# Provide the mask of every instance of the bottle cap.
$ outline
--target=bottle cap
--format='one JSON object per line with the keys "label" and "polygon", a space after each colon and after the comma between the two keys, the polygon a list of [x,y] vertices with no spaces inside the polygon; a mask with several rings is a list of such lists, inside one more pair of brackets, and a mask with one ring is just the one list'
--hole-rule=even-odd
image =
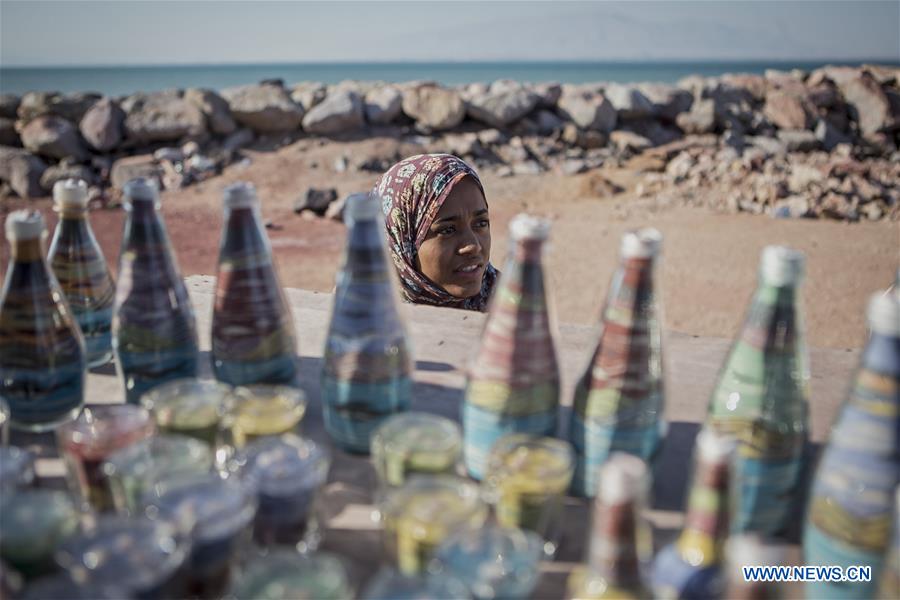
{"label": "bottle cap", "polygon": [[510,234],[513,239],[517,241],[530,240],[546,240],[549,236],[550,229],[551,225],[549,220],[522,213],[515,216],[511,221],[509,227]]}
{"label": "bottle cap", "polygon": [[621,242],[620,251],[622,258],[652,258],[658,255],[661,247],[662,239],[662,235],[657,229],[651,228],[643,228],[633,231],[626,232],[623,236]]}
{"label": "bottle cap", "polygon": [[223,199],[224,207],[228,209],[245,208],[251,208],[259,204],[255,186],[249,182],[237,182],[226,187],[223,193]]}
{"label": "bottle cap", "polygon": [[354,193],[347,198],[345,208],[347,218],[354,220],[369,220],[377,218],[381,213],[381,206],[376,197],[373,196],[368,193]]}
{"label": "bottle cap", "polygon": [[800,282],[804,273],[805,257],[802,252],[785,246],[766,246],[763,250],[761,258],[761,275],[764,282],[770,285],[779,286],[794,286]]}
{"label": "bottle cap", "polygon": [[154,201],[158,201],[159,197],[159,191],[157,182],[153,178],[139,177],[130,180],[125,184],[123,192],[126,197],[132,200]]}
{"label": "bottle cap", "polygon": [[72,178],[67,179],[58,181],[54,184],[53,191],[53,197],[56,208],[60,209],[65,208],[85,209],[88,204],[88,191],[86,182],[80,179]]}
{"label": "bottle cap", "polygon": [[900,337],[900,296],[895,293],[877,293],[871,297],[868,307],[868,323],[871,330],[873,332],[892,337]]}
{"label": "bottle cap", "polygon": [[600,484],[598,497],[603,504],[612,505],[618,504],[635,499],[638,495],[647,471],[646,464],[637,456],[621,452],[615,452],[610,457],[600,468]]}
{"label": "bottle cap", "polygon": [[735,447],[735,443],[733,439],[727,436],[718,433],[710,429],[705,428],[700,431],[697,437],[696,444],[698,457],[708,462],[719,463],[726,461],[733,451]]}
{"label": "bottle cap", "polygon": [[11,241],[22,241],[36,239],[40,237],[45,230],[45,222],[43,216],[39,211],[32,209],[24,209],[11,212],[6,219],[5,225],[7,238]]}
{"label": "bottle cap", "polygon": [[786,546],[766,542],[759,536],[755,534],[741,534],[730,537],[726,543],[726,554],[728,562],[735,565],[749,566],[779,564],[784,564],[787,557]]}

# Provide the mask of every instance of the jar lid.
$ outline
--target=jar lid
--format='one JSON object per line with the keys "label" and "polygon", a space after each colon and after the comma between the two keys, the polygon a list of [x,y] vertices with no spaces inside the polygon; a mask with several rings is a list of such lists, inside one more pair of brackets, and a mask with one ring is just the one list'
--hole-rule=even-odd
{"label": "jar lid", "polygon": [[184,378],[171,381],[156,387],[141,397],[141,404],[152,413],[159,426],[186,429],[207,427],[217,423],[224,414],[229,411],[233,400],[231,387],[218,381]]}
{"label": "jar lid", "polygon": [[312,441],[292,434],[286,434],[282,436],[262,438],[251,443],[238,454],[236,461],[240,466],[240,477],[251,480],[260,495],[275,496],[289,496],[306,490],[318,488],[327,478],[330,459],[326,450]]}
{"label": "jar lid", "polygon": [[893,337],[900,337],[900,296],[896,293],[877,293],[870,298],[868,309],[868,322],[871,330],[882,335]]}
{"label": "jar lid", "polygon": [[117,451],[111,455],[106,464],[106,475],[116,475],[144,479],[151,484],[164,476],[175,476],[181,474],[201,474],[211,471],[213,464],[213,455],[208,445],[196,439],[184,435],[168,434],[161,434],[140,441]]}
{"label": "jar lid", "polygon": [[376,447],[383,447],[385,450],[403,455],[437,453],[445,453],[461,446],[462,442],[459,425],[447,418],[435,414],[420,412],[401,412],[390,417],[373,432],[371,445],[374,453]]}
{"label": "jar lid", "polygon": [[65,492],[54,490],[36,488],[18,490],[12,494],[4,496],[0,513],[0,530],[3,534],[0,544],[0,548],[15,549],[15,553],[21,555],[32,555],[51,554],[57,545],[76,531],[79,523],[79,514],[71,497]]}
{"label": "jar lid", "polygon": [[600,468],[600,481],[598,499],[602,504],[610,505],[621,504],[637,498],[646,478],[647,468],[643,460],[636,456],[621,452],[614,452]]}
{"label": "jar lid", "polygon": [[551,225],[550,221],[546,219],[531,215],[520,213],[511,220],[509,227],[510,234],[513,240],[519,241],[532,240],[546,240],[549,236]]}
{"label": "jar lid", "polygon": [[54,184],[53,191],[53,196],[54,202],[57,208],[70,208],[83,209],[88,206],[88,190],[86,182],[81,179],[69,178],[67,179],[58,181]]}
{"label": "jar lid", "polygon": [[633,231],[626,232],[622,237],[620,249],[621,256],[624,258],[654,258],[659,254],[662,242],[662,234],[656,228],[643,228]]}
{"label": "jar lid", "polygon": [[442,522],[451,525],[462,522],[482,512],[487,516],[487,507],[481,497],[478,486],[469,480],[449,475],[431,476],[414,475],[401,487],[388,493],[382,513],[393,517],[402,517],[411,521],[426,523]]}
{"label": "jar lid", "polygon": [[298,598],[314,598],[318,600],[342,600],[352,596],[348,575],[341,561],[335,556],[325,553],[316,553],[305,555],[286,550],[274,550],[261,557],[252,560],[245,568],[233,586],[228,598],[264,598],[268,600],[294,600]]}
{"label": "jar lid", "polygon": [[425,598],[452,598],[462,600],[472,598],[470,591],[464,583],[449,575],[433,573],[425,573],[417,575],[407,575],[390,568],[384,568],[372,580],[361,597],[364,600],[419,600]]}
{"label": "jar lid", "polygon": [[39,211],[32,209],[24,209],[11,212],[6,218],[5,227],[7,237],[11,242],[37,239],[42,235],[45,230],[45,222],[43,216]]}
{"label": "jar lid", "polygon": [[14,446],[0,447],[0,491],[12,490],[21,486],[29,485],[34,478],[34,456],[29,452]]}
{"label": "jar lid", "polygon": [[771,245],[763,249],[761,260],[761,273],[762,279],[766,284],[776,286],[794,286],[800,282],[804,274],[805,258],[803,252],[784,246]]}
{"label": "jar lid", "polygon": [[223,193],[223,204],[226,209],[249,208],[257,206],[259,202],[255,186],[249,182],[237,182],[226,187]]}
{"label": "jar lid", "polygon": [[150,436],[155,429],[148,412],[145,408],[131,404],[116,404],[112,405],[96,405],[84,408],[81,414],[74,420],[60,426],[59,434],[64,446],[77,452],[82,456],[92,458],[105,458],[113,451]]}
{"label": "jar lid", "polygon": [[488,459],[488,478],[495,474],[504,477],[513,475],[532,480],[539,485],[552,485],[562,477],[571,478],[574,460],[574,455],[568,442],[554,438],[537,436],[529,434],[511,434],[500,438],[491,449]]}

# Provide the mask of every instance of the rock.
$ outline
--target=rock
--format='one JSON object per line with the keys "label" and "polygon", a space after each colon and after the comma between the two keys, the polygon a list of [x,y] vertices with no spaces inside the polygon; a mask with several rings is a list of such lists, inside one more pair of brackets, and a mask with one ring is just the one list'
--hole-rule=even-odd
{"label": "rock", "polygon": [[756,74],[740,73],[725,73],[721,78],[722,82],[732,87],[745,90],[756,102],[761,102],[765,99],[767,90],[767,82],[765,77]]}
{"label": "rock", "polygon": [[329,219],[342,222],[344,219],[344,213],[347,202],[351,195],[344,196],[330,203],[325,211],[324,216]]}
{"label": "rock", "polygon": [[675,179],[680,180],[685,178],[696,163],[695,160],[688,151],[683,151],[670,160],[668,163],[665,170],[666,174]]}
{"label": "rock", "polygon": [[336,188],[319,189],[315,188],[308,188],[303,196],[295,202],[293,209],[295,213],[299,214],[306,211],[310,211],[320,216],[324,215],[329,205],[337,199],[338,196]]}
{"label": "rock", "polygon": [[624,191],[624,188],[611,181],[599,173],[593,173],[583,176],[581,184],[581,195],[589,197],[597,197],[601,198],[616,195]]}
{"label": "rock", "polygon": [[408,87],[403,92],[402,108],[404,113],[416,121],[417,125],[426,130],[433,131],[452,129],[462,122],[466,113],[465,105],[458,92],[435,84],[428,83]]}
{"label": "rock", "polygon": [[18,133],[15,127],[15,123],[14,119],[4,117],[0,117],[0,146],[21,146],[21,141]]}
{"label": "rock", "polygon": [[185,158],[184,154],[181,148],[167,147],[156,149],[153,154],[154,159],[158,161],[180,162],[184,160]]}
{"label": "rock", "polygon": [[501,128],[507,127],[523,118],[535,108],[539,101],[540,97],[523,86],[519,85],[518,87],[500,87],[492,86],[489,93],[472,97],[467,103],[467,112],[470,117],[494,127]]}
{"label": "rock", "polygon": [[534,92],[539,98],[537,107],[552,110],[556,108],[558,101],[562,94],[562,86],[558,83],[540,83],[535,85],[533,89]]}
{"label": "rock", "polygon": [[[521,163],[533,159],[527,148],[522,144],[520,138],[512,138],[508,145],[498,147],[496,150],[497,153],[503,161],[509,164]],[[520,143],[514,143],[518,141]]]}
{"label": "rock", "polygon": [[535,160],[525,160],[527,161],[513,164],[512,167],[513,173],[517,175],[539,175],[544,171],[543,167]]}
{"label": "rock", "polygon": [[206,118],[197,106],[186,101],[175,91],[169,91],[136,95],[129,98],[127,114],[124,124],[126,138],[141,144],[157,142],[173,142],[185,137],[201,136],[206,133]]}
{"label": "rock", "polygon": [[689,91],[665,84],[653,83],[645,83],[638,86],[642,94],[652,103],[654,114],[667,122],[674,123],[678,115],[691,109],[694,100],[693,96]]}
{"label": "rock", "polygon": [[535,116],[535,124],[539,134],[541,135],[548,136],[560,130],[564,127],[564,122],[555,113],[548,110],[539,110]]}
{"label": "rock", "polygon": [[40,183],[41,177],[47,167],[43,160],[22,149],[0,146],[0,180],[8,182],[13,191],[22,198],[37,197],[43,196],[45,192]]}
{"label": "rock", "polygon": [[891,114],[890,101],[876,80],[868,72],[863,72],[859,76],[839,85],[842,95],[851,108],[851,114],[859,125],[859,130],[863,136],[868,136],[896,124]]}
{"label": "rock", "polygon": [[306,82],[295,85],[292,89],[290,96],[292,101],[302,107],[304,111],[308,111],[325,99],[327,95],[327,88],[324,84],[317,82]]}
{"label": "rock", "polygon": [[145,177],[156,180],[157,184],[162,184],[163,170],[157,163],[151,154],[145,154],[126,157],[115,161],[112,166],[110,176],[111,185],[118,190],[122,190],[127,182],[138,177]]}
{"label": "rock", "polygon": [[774,218],[803,218],[810,215],[810,208],[808,199],[804,196],[800,195],[795,195],[775,202],[770,213]]}
{"label": "rock", "polygon": [[122,140],[125,114],[118,105],[109,98],[102,98],[95,103],[85,114],[79,125],[79,129],[86,142],[96,151],[105,153],[115,149]]}
{"label": "rock", "polygon": [[585,149],[594,149],[604,147],[607,143],[608,139],[608,135],[602,132],[594,130],[582,130],[572,123],[567,123],[564,127],[562,135],[562,141],[569,145]]}
{"label": "rock", "polygon": [[567,159],[559,165],[559,171],[565,175],[574,175],[586,172],[589,168],[587,161],[580,159]]}
{"label": "rock", "polygon": [[797,130],[810,128],[812,121],[812,108],[805,98],[780,91],[773,91],[767,95],[763,112],[767,119],[781,129],[792,129]]}
{"label": "rock", "polygon": [[461,98],[466,102],[477,96],[483,95],[489,93],[490,89],[490,85],[483,82],[474,82],[457,87]]}
{"label": "rock", "polygon": [[388,124],[394,121],[400,114],[402,110],[402,95],[398,89],[394,86],[382,86],[367,93],[364,100],[365,117],[367,122],[371,124]]}
{"label": "rock", "polygon": [[18,117],[17,113],[21,100],[19,96],[12,94],[4,93],[0,95],[0,117],[14,120]]}
{"label": "rock", "polygon": [[638,153],[653,146],[651,141],[645,137],[641,136],[634,132],[622,130],[617,130],[610,133],[610,140],[619,152],[629,152]]}
{"label": "rock", "polygon": [[43,115],[32,120],[21,130],[20,134],[24,147],[31,152],[44,156],[57,159],[62,159],[70,156],[79,161],[87,159],[89,155],[81,140],[77,128],[70,122],[56,115]]}
{"label": "rock", "polygon": [[507,134],[495,128],[487,129],[478,132],[478,138],[481,144],[487,146],[493,146],[505,144],[509,140]]}
{"label": "rock", "polygon": [[363,102],[359,95],[352,91],[332,92],[326,99],[308,112],[303,119],[303,129],[309,133],[320,135],[332,135],[360,129],[365,125]]}
{"label": "rock", "polygon": [[769,156],[777,156],[785,154],[787,152],[787,148],[784,142],[776,138],[765,136],[749,136],[744,139],[751,145],[762,150]]}
{"label": "rock", "polygon": [[816,210],[821,216],[838,220],[856,221],[860,218],[858,212],[849,198],[845,195],[833,192],[828,192],[822,197]]}
{"label": "rock", "polygon": [[815,107],[822,109],[828,109],[838,107],[841,103],[841,97],[838,90],[834,84],[828,80],[817,85],[806,89],[806,96]]}
{"label": "rock", "polygon": [[860,76],[862,72],[858,67],[836,66],[829,65],[813,71],[807,81],[808,85],[816,85],[826,79],[831,81],[840,87],[846,83]]}
{"label": "rock", "polygon": [[813,183],[819,183],[825,180],[825,175],[820,169],[808,165],[800,164],[794,164],[791,169],[791,173],[788,179],[788,187],[792,193],[803,193]]}
{"label": "rock", "polygon": [[75,93],[63,95],[56,92],[29,92],[23,96],[17,110],[18,117],[23,121],[27,122],[44,115],[56,115],[74,123],[78,123],[91,106],[100,98],[100,94],[90,93]]}
{"label": "rock", "polygon": [[336,158],[333,164],[333,170],[337,173],[342,173],[347,171],[349,164],[346,156],[342,155]]}
{"label": "rock", "polygon": [[628,131],[647,139],[653,147],[668,144],[682,138],[682,132],[675,128],[661,123],[655,119],[630,120],[621,128],[625,131]]}
{"label": "rock", "polygon": [[448,134],[443,139],[446,152],[458,156],[473,156],[481,154],[485,151],[480,142],[477,134],[472,132],[457,134]]}
{"label": "rock", "polygon": [[716,123],[715,101],[710,99],[705,99],[694,102],[689,112],[679,114],[676,119],[676,123],[681,130],[688,134],[704,134],[714,132]]}
{"label": "rock", "polygon": [[40,184],[43,189],[50,191],[57,181],[73,178],[85,181],[90,186],[97,182],[93,172],[90,168],[83,165],[74,165],[68,166],[58,165],[54,165],[47,168],[42,175],[40,179]]}
{"label": "rock", "polygon": [[815,128],[814,133],[816,138],[821,144],[824,150],[828,152],[832,151],[839,144],[852,142],[851,138],[843,133],[827,119],[819,119]]}
{"label": "rock", "polygon": [[231,115],[228,103],[214,91],[196,88],[190,88],[185,91],[184,99],[195,106],[205,115],[208,130],[216,135],[225,136],[229,135],[237,129],[237,125]]}
{"label": "rock", "polygon": [[872,221],[880,220],[884,215],[884,211],[879,203],[875,202],[871,202],[860,207],[860,211],[865,218]]}
{"label": "rock", "polygon": [[230,135],[222,142],[222,150],[227,153],[231,153],[241,149],[253,143],[255,136],[254,132],[248,128],[241,128]]}
{"label": "rock", "polygon": [[785,146],[789,152],[800,151],[798,152],[805,152],[819,149],[820,143],[816,136],[812,131],[806,130],[778,130],[778,138]]}
{"label": "rock", "polygon": [[249,85],[230,88],[222,91],[222,96],[227,102],[233,118],[237,123],[258,133],[269,133],[293,131],[298,129],[304,117],[304,108],[293,102],[283,87],[270,85]]}
{"label": "rock", "polygon": [[654,105],[636,86],[617,84],[611,84],[605,88],[604,94],[616,110],[620,120],[624,120],[648,118],[655,116]]}
{"label": "rock", "polygon": [[562,94],[558,102],[558,110],[561,116],[577,125],[580,129],[598,131],[602,133],[608,133],[615,128],[617,121],[617,113],[615,109],[603,94],[574,90],[568,86],[564,86]]}

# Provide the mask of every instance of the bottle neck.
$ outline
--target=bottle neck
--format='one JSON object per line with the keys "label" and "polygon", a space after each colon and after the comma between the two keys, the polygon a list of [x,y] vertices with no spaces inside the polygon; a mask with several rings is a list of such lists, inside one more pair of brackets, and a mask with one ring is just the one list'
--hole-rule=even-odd
{"label": "bottle neck", "polygon": [[638,547],[638,512],[636,502],[632,499],[616,504],[603,504],[598,500],[595,505],[593,530],[591,543],[590,566],[592,573],[603,578],[611,585],[625,589],[641,588],[640,565]]}
{"label": "bottle neck", "polygon": [[527,239],[523,240],[513,240],[511,256],[514,261],[523,264],[540,264],[542,257],[544,241],[539,239]]}
{"label": "bottle neck", "polygon": [[679,552],[687,563],[697,566],[707,566],[719,563],[723,557],[723,545],[728,534],[729,492],[730,467],[727,459],[720,461],[710,461],[700,457],[695,468],[694,479],[689,496],[685,525],[677,543]]}
{"label": "bottle neck", "polygon": [[39,238],[24,240],[19,240],[11,241],[11,257],[13,261],[22,263],[39,261],[44,259],[44,250],[43,235]]}

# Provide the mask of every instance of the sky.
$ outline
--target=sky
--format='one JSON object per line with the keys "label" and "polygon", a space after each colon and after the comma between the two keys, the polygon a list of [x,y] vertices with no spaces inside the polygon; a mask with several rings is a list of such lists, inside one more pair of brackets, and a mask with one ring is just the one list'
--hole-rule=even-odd
{"label": "sky", "polygon": [[446,0],[435,2],[299,2],[256,0],[216,1],[84,1],[0,0],[0,66],[184,64],[302,62],[485,61],[585,60],[589,61],[740,60],[866,60],[900,61],[900,0],[783,1],[773,0],[530,2],[513,1],[473,2]]}

